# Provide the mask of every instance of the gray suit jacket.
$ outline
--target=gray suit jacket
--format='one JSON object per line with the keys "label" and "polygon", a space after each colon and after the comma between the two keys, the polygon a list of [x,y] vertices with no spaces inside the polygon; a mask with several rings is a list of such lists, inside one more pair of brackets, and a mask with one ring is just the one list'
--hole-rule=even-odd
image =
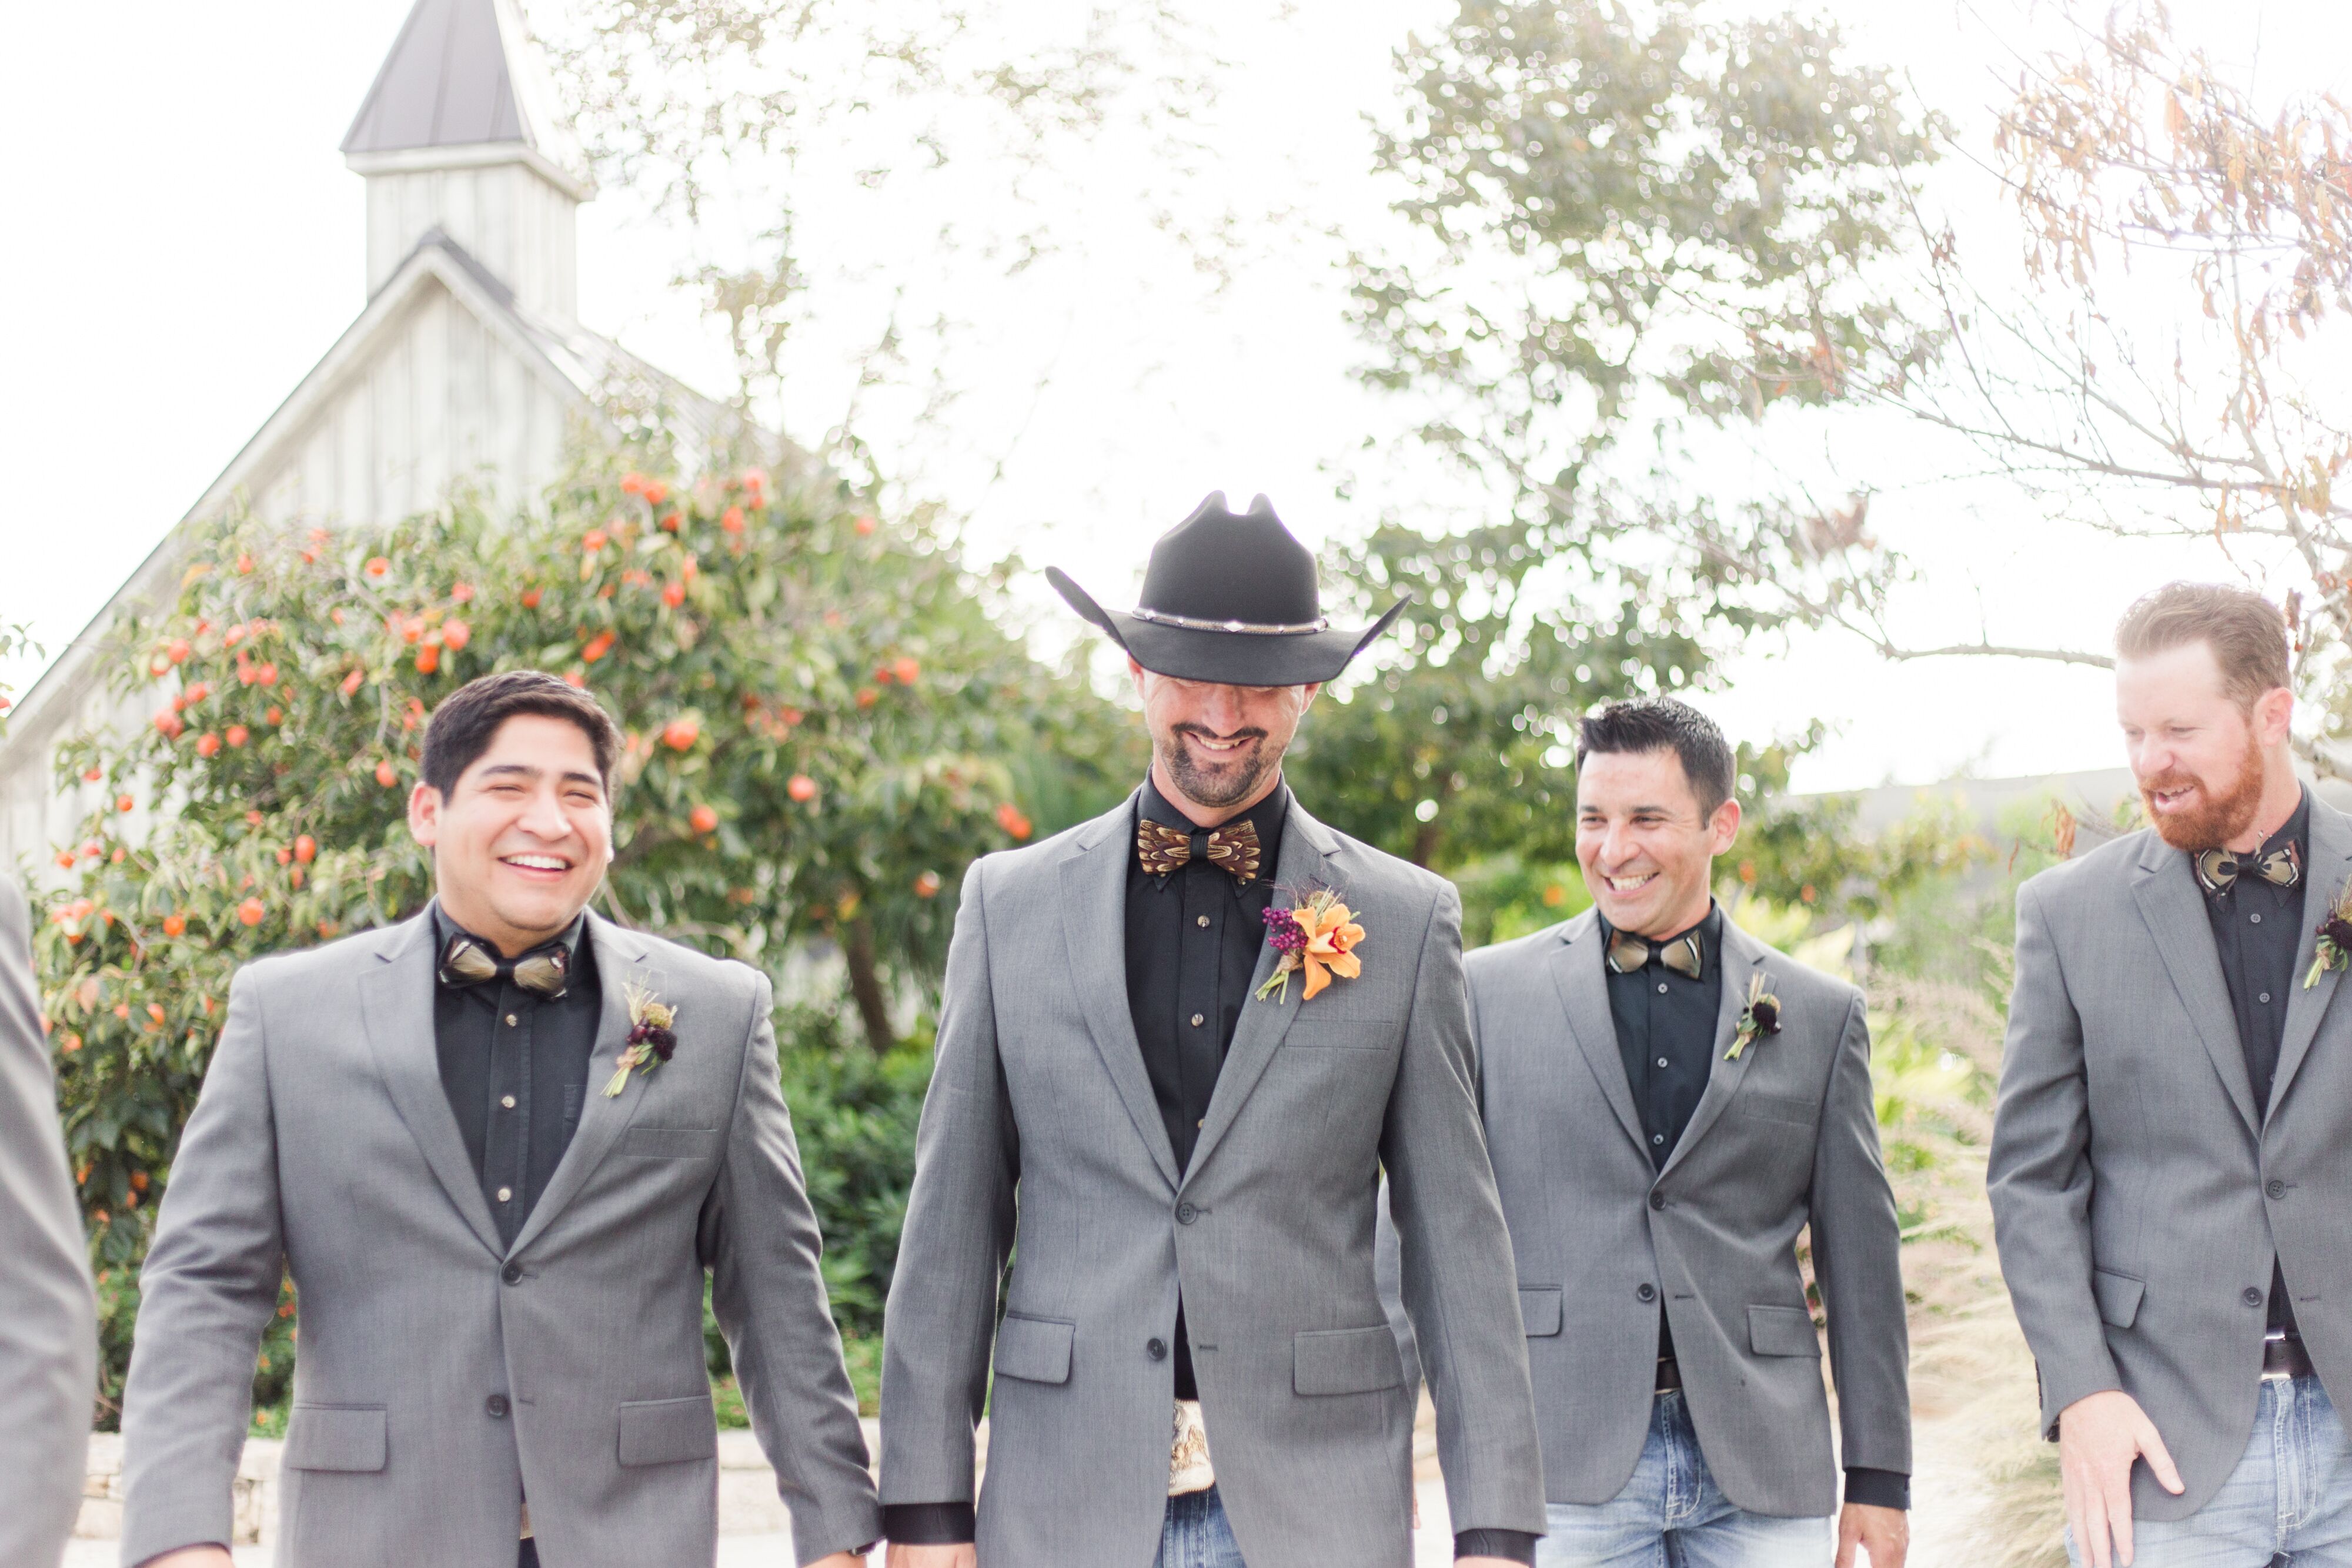
{"label": "gray suit jacket", "polygon": [[2305,926],[2269,1108],[2259,1118],[2209,922],[2188,856],[2145,830],[2034,877],[2019,890],[2016,973],[1988,1175],[2003,1273],[2039,1369],[2042,1426],[2051,1433],[2063,1408],[2090,1393],[2121,1387],[2143,1406],[2177,1463],[2187,1490],[2175,1499],[2136,1466],[2134,1513],[2155,1520],[2182,1519],[2210,1500],[2242,1454],[2252,1425],[2274,1257],[2282,1268],[2305,1343],[2334,1399],[2352,1404],[2352,1247],[2343,1218],[2352,1208],[2352,1011],[2338,1004],[2344,977],[2332,970],[2303,988],[2325,907],[2352,875],[2352,821],[2315,798],[2311,801]]}
{"label": "gray suit jacket", "polygon": [[1440,1448],[1454,1526],[1544,1530],[1538,1453],[1507,1238],[1477,1123],[1459,955],[1458,901],[1449,883],[1335,833],[1293,804],[1275,878],[1283,889],[1336,885],[1365,928],[1361,974],[1304,1003],[1295,977],[1286,998],[1246,1005],[1188,1169],[1177,1169],[1133,1030],[1124,978],[1124,887],[1133,849],[1131,803],[1039,845],[982,859],[968,873],[950,957],[936,1071],[919,1130],[917,1172],[887,1310],[883,1390],[883,1498],[889,1503],[971,1499],[974,1426],[986,1402],[992,1431],[977,1536],[983,1568],[1144,1568],[1155,1555],[1166,1504],[1173,1359],[1148,1349],[1173,1333],[1181,1281],[1212,1455],[1230,1521],[1251,1568],[1407,1568],[1414,1403],[1373,1279],[1375,1197],[1385,1166],[1402,1237],[1402,1284],[1436,1395]]}
{"label": "gray suit jacket", "polygon": [[95,1307],[86,1245],[59,1129],[55,1088],[31,964],[27,906],[15,882],[0,875],[0,1563],[14,1568],[55,1568],[79,1510],[96,1381]]}
{"label": "gray suit jacket", "polygon": [[[1807,1224],[1838,1391],[1844,1465],[1911,1470],[1906,1327],[1895,1210],[1878,1150],[1864,1001],[1855,988],[1798,964],[1725,919],[1716,1055],[1706,1089],[1664,1169],[1654,1169],[1617,1043],[1597,918],[1591,911],[1560,925],[1471,954],[1467,964],[1487,1140],[1514,1248],[1551,1500],[1592,1505],[1612,1499],[1633,1474],[1650,1425],[1662,1294],[1694,1427],[1715,1479],[1737,1507],[1772,1516],[1824,1515],[1836,1510],[1840,1490],[1816,1334],[1793,1247]],[[1783,1004],[1782,1029],[1723,1061],[1757,968]]]}
{"label": "gray suit jacket", "polygon": [[[503,1248],[446,1100],[436,1061],[429,915],[398,925],[247,967],[234,983],[226,1023],[176,1159],[150,1255],[126,1398],[126,1565],[187,1543],[229,1540],[231,1481],[245,1435],[257,1339],[290,1269],[301,1310],[278,1561],[294,1568],[512,1568],[524,1499],[548,1561],[572,1568],[709,1563],[716,1554],[717,1447],[701,1323],[706,1270],[756,1433],[776,1469],[802,1561],[870,1541],[879,1532],[864,1445],[817,1262],[820,1246],[779,1081],[766,977],[590,917],[604,1003],[585,1111],[551,1183],[511,1247]],[[623,985],[637,975],[679,1009],[675,1058],[610,1100],[602,1094],[629,1030]]]}

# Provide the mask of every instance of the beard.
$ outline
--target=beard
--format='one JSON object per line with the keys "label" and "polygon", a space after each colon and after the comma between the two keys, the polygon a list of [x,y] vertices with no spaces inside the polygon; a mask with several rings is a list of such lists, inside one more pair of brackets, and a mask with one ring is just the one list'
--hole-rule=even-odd
{"label": "beard", "polygon": [[1261,729],[1245,730],[1230,738],[1249,737],[1249,743],[1229,755],[1225,761],[1203,766],[1183,741],[1187,732],[1206,737],[1212,733],[1201,726],[1179,724],[1156,747],[1157,757],[1171,782],[1192,801],[1215,810],[1234,806],[1247,800],[1279,765],[1282,748],[1271,745],[1268,733]]}
{"label": "beard", "polygon": [[[2170,846],[2190,852],[2223,846],[2248,830],[2257,814],[2264,783],[2259,742],[2250,732],[2236,778],[2226,790],[2217,792],[2207,779],[2172,769],[2140,783],[2144,810],[2161,838]],[[2158,814],[2154,803],[2155,794],[2190,786],[2198,788],[2201,801],[2189,809]]]}

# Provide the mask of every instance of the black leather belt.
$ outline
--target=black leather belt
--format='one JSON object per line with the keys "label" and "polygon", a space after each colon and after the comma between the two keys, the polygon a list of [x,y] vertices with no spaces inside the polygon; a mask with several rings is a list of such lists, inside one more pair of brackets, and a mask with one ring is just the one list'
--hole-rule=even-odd
{"label": "black leather belt", "polygon": [[1682,1389],[1683,1385],[1676,1360],[1670,1356],[1662,1356],[1656,1360],[1656,1374],[1654,1392],[1660,1393]]}
{"label": "black leather belt", "polygon": [[2262,1376],[2266,1380],[2315,1376],[2315,1370],[2300,1335],[2276,1334],[2265,1339]]}

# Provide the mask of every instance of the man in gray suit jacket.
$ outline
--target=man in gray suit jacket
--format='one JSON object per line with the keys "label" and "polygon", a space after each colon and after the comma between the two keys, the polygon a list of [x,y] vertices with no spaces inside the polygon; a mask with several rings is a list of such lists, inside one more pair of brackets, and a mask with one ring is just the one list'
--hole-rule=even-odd
{"label": "man in gray suit jacket", "polygon": [[2287,625],[2278,610],[2242,589],[2173,583],[2133,605],[2117,630],[2116,712],[2151,825],[2032,879],[2018,893],[2016,972],[1989,1172],[2002,1270],[2039,1371],[2042,1428],[2058,1440],[2071,1549],[2078,1561],[2226,1568],[2352,1562],[2352,1456],[2335,1394],[2352,1395],[2352,1016],[2337,1005],[2352,935],[2341,908],[2352,866],[2352,821],[2305,789],[2293,768]]}
{"label": "man in gray suit jacket", "polygon": [[0,875],[0,1564],[51,1568],[59,1562],[79,1509],[96,1377],[95,1308],[86,1246],[58,1126],[55,1087],[32,968],[26,901],[16,883]]}
{"label": "man in gray suit jacket", "polygon": [[[1278,763],[1309,700],[1371,635],[1324,629],[1312,560],[1262,498],[1237,517],[1218,494],[1155,546],[1138,611],[1112,615],[1056,572],[1056,588],[1129,651],[1155,755],[1144,787],[1115,810],[1040,844],[978,861],[964,881],[912,1194],[886,1316],[882,1488],[893,1568],[1404,1568],[1410,1563],[1413,1401],[1373,1278],[1375,1197],[1385,1168],[1402,1235],[1402,1284],[1430,1372],[1458,1558],[1528,1563],[1543,1524],[1538,1453],[1507,1240],[1477,1124],[1454,894],[1448,883],[1332,831],[1290,800]],[[991,1423],[986,1483],[973,1510],[974,1427],[985,1407]]]}
{"label": "man in gray suit jacket", "polygon": [[290,1270],[302,1327],[285,1452],[279,1563],[289,1568],[535,1568],[542,1544],[551,1568],[663,1568],[716,1559],[717,1442],[701,1323],[706,1277],[751,1417],[790,1509],[799,1561],[843,1568],[879,1533],[865,1447],[818,1266],[820,1245],[779,1080],[764,976],[610,924],[585,911],[612,854],[609,785],[619,737],[593,697],[526,670],[482,677],[446,699],[429,723],[409,827],[433,852],[437,897],[402,924],[241,970],[198,1104],[184,1134],[147,1263],[125,1410],[127,1485],[122,1562],[227,1565],[232,1493],[258,1337]]}
{"label": "man in gray suit jacket", "polygon": [[1835,1556],[1843,1568],[1862,1545],[1874,1568],[1900,1568],[1906,1552],[1910,1445],[1905,1306],[1895,1211],[1877,1146],[1864,1001],[1853,987],[1804,967],[1744,932],[1714,904],[1712,865],[1739,830],[1732,752],[1713,723],[1684,703],[1655,699],[1610,705],[1583,718],[1578,749],[1578,856],[1598,908],[1559,925],[1470,955],[1468,968],[1486,1136],[1511,1235],[1543,1442],[1550,1526],[1538,1563],[1565,1568],[1667,1561],[1706,1568],[1817,1568],[1827,1560],[1839,1486],[1817,1337],[1794,1248],[1808,1224],[1839,1399],[1845,1482]]}

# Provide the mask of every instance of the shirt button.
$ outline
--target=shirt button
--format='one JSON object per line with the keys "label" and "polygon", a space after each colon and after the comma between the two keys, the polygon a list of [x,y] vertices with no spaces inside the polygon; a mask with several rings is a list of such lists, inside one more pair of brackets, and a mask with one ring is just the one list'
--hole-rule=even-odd
{"label": "shirt button", "polygon": [[2274,1179],[2267,1183],[2265,1189],[2267,1196],[2273,1199],[2283,1198],[2286,1191],[2285,1184],[2282,1181]]}
{"label": "shirt button", "polygon": [[2261,1289],[2253,1286],[2248,1286],[2242,1291],[2242,1301],[2248,1306],[2252,1307],[2263,1305],[2263,1294]]}
{"label": "shirt button", "polygon": [[501,1186],[497,1193],[498,1201],[502,1203],[510,1201],[512,1196],[510,1187]]}
{"label": "shirt button", "polygon": [[1205,929],[1210,924],[1210,918],[1206,914],[1196,915],[1196,925]]}
{"label": "shirt button", "polygon": [[1667,1058],[1659,1058],[1656,1061],[1656,1065],[1661,1068],[1668,1068],[1670,1063]]}
{"label": "shirt button", "polygon": [[504,1395],[495,1394],[486,1399],[485,1408],[488,1415],[495,1419],[504,1419],[509,1413],[509,1406],[508,1398]]}
{"label": "shirt button", "polygon": [[1145,1349],[1150,1359],[1156,1362],[1164,1359],[1167,1354],[1167,1346],[1164,1341],[1156,1336],[1147,1341]]}
{"label": "shirt button", "polygon": [[1645,1303],[1656,1300],[1657,1292],[1654,1284],[1644,1281],[1638,1286],[1636,1291],[1637,1300]]}
{"label": "shirt button", "polygon": [[1202,1027],[1204,1020],[1204,1015],[1197,1012],[1191,1016],[1190,1021],[1192,1026],[1195,1028]]}
{"label": "shirt button", "polygon": [[519,1023],[518,1015],[510,1013],[505,1016],[505,1023],[509,1027],[517,1027]]}
{"label": "shirt button", "polygon": [[1653,1192],[1649,1197],[1649,1205],[1653,1210],[1663,1211],[1666,1207],[1667,1201],[1663,1194]]}
{"label": "shirt button", "polygon": [[520,1284],[523,1277],[523,1271],[520,1264],[509,1262],[502,1269],[501,1279],[509,1285]]}
{"label": "shirt button", "polygon": [[510,1094],[502,1097],[500,1102],[501,1107],[511,1110],[515,1108],[517,1103],[516,1098]]}
{"label": "shirt button", "polygon": [[2263,992],[2258,994],[2258,1001],[2266,1005],[2271,999],[2271,993]]}
{"label": "shirt button", "polygon": [[1198,1217],[1198,1210],[1194,1206],[1187,1202],[1180,1205],[1176,1210],[1176,1218],[1180,1223],[1188,1226],[1195,1222]]}
{"label": "shirt button", "polygon": [[1663,1144],[1663,1134],[1653,1134],[1651,1142],[1655,1145]]}
{"label": "shirt button", "polygon": [[2258,913],[2254,913],[2250,915],[2250,921],[2253,924],[2261,924],[2263,916]]}
{"label": "shirt button", "polygon": [[1662,981],[1657,985],[1657,990],[1659,994],[1665,994],[1668,988],[1665,983]]}

